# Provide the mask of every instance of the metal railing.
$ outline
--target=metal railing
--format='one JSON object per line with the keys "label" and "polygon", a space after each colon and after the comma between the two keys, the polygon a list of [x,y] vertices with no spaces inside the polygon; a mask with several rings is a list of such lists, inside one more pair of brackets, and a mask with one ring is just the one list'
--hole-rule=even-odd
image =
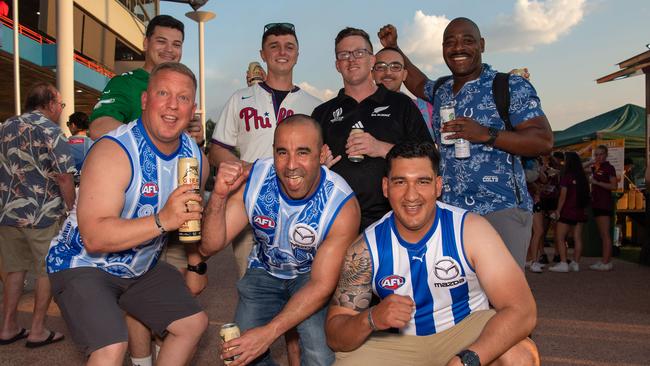
{"label": "metal railing", "polygon": [[[23,25],[19,24],[19,33],[41,44],[55,44],[57,40],[43,35]],[[110,78],[116,75],[111,71],[81,55],[75,53],[74,56],[75,61],[97,72]],[[0,15],[0,23],[13,30],[14,24],[13,19]]]}

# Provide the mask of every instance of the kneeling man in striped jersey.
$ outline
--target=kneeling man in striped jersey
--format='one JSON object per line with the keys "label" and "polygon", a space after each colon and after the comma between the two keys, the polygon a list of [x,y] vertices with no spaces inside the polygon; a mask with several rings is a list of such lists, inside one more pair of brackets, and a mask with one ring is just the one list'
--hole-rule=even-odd
{"label": "kneeling man in striped jersey", "polygon": [[[339,282],[327,315],[326,330],[329,345],[336,353],[336,365],[371,365],[376,366],[402,364],[415,365],[539,365],[539,357],[534,344],[528,337],[536,323],[536,305],[523,273],[509,253],[500,237],[488,222],[479,215],[437,201],[441,193],[442,180],[438,175],[439,153],[430,143],[407,143],[394,146],[387,156],[387,173],[381,186],[393,210],[368,228],[347,251]],[[373,293],[381,299],[377,305],[370,306]]]}

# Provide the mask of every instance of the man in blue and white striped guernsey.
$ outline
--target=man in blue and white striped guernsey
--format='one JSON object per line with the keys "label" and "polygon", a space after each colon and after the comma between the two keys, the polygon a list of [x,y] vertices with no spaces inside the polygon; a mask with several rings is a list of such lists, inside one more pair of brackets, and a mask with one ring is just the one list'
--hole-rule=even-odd
{"label": "man in blue and white striped guernsey", "polygon": [[241,162],[222,162],[219,167],[214,190],[206,208],[201,249],[203,254],[211,254],[222,249],[250,223],[253,230],[255,243],[248,260],[248,268],[244,276],[237,284],[239,299],[236,314],[236,322],[244,333],[238,338],[224,343],[222,357],[227,358],[240,355],[231,365],[275,365],[267,350],[272,343],[289,329],[296,327],[300,337],[301,365],[326,366],[333,364],[334,354],[327,346],[324,329],[327,302],[335,288],[345,252],[358,234],[360,222],[360,209],[356,197],[344,179],[320,164],[320,156],[323,150],[323,139],[319,124],[307,115],[296,114],[283,120],[274,131],[273,159],[260,159],[254,163],[249,173],[244,170]]}
{"label": "man in blue and white striped guernsey", "polygon": [[[163,63],[153,69],[147,89],[141,96],[143,109],[141,118],[107,133],[93,145],[83,165],[77,205],[65,222],[59,236],[52,241],[47,258],[47,268],[55,298],[74,340],[89,355],[87,365],[122,365],[127,346],[128,337],[125,313],[140,321],[165,340],[156,361],[157,365],[186,365],[207,325],[207,316],[189,290],[180,272],[164,261],[157,261],[168,239],[168,231],[177,230],[185,221],[201,219],[202,205],[186,204],[190,200],[201,202],[201,197],[192,185],[177,186],[178,158],[192,157],[199,160],[201,167],[201,189],[205,184],[208,168],[201,150],[188,134],[184,133],[195,110],[196,78],[190,69],[180,63]],[[196,244],[188,244],[188,261],[193,264],[201,260]]]}
{"label": "man in blue and white striped guernsey", "polygon": [[[433,145],[426,143],[397,144],[387,155],[387,173],[382,182],[383,191],[393,210],[368,228],[348,250],[339,282],[331,303],[326,324],[328,343],[337,353],[337,365],[472,365],[538,365],[539,361],[535,344],[528,337],[536,322],[536,305],[523,274],[495,231],[485,219],[462,209],[439,202],[442,180],[438,174],[439,154]],[[373,292],[382,300],[377,305],[369,307]],[[379,331],[394,329],[400,334]]]}

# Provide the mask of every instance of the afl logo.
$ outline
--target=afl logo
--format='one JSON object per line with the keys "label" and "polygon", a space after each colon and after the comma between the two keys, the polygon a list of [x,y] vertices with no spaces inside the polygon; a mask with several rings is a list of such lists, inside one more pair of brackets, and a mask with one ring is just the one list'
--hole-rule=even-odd
{"label": "afl logo", "polygon": [[156,183],[152,182],[148,182],[143,185],[141,190],[141,194],[146,197],[153,197],[158,194],[158,187]]}
{"label": "afl logo", "polygon": [[308,225],[300,223],[294,226],[290,231],[290,241],[293,246],[303,249],[310,249],[314,247],[316,240],[316,234],[315,229]]}
{"label": "afl logo", "polygon": [[254,216],[253,220],[255,225],[260,228],[263,229],[270,229],[275,228],[276,225],[274,220],[270,217],[266,216]]}
{"label": "afl logo", "polygon": [[393,291],[401,287],[405,282],[405,278],[398,275],[389,275],[380,280],[380,287],[381,287],[387,290],[393,290]]}

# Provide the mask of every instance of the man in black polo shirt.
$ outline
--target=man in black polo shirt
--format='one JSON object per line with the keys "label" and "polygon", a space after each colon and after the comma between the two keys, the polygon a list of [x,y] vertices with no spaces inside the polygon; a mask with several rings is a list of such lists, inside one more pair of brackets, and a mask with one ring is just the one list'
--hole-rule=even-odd
{"label": "man in black polo shirt", "polygon": [[[407,141],[432,141],[422,117],[415,104],[406,95],[388,90],[381,85],[377,86],[372,78],[371,70],[375,60],[368,34],[364,30],[353,28],[345,28],[336,36],[335,43],[336,67],[342,76],[344,88],[340,90],[338,96],[322,104],[315,109],[312,115],[322,125],[324,140],[330,151],[327,158],[327,164],[334,171],[344,177],[356,194],[362,210],[361,231],[380,218],[391,209],[382,192],[381,183],[385,168],[385,156],[395,143]],[[356,162],[350,161],[349,156],[364,156],[363,160]],[[363,133],[349,134],[353,129],[362,129]]]}

